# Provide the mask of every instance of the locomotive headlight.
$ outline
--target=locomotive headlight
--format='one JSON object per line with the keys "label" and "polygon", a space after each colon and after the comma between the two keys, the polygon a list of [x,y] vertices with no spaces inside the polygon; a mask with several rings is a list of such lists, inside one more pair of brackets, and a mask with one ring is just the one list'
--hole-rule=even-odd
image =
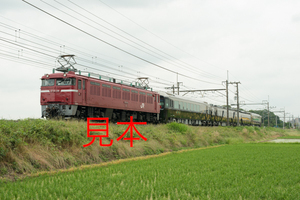
{"label": "locomotive headlight", "polygon": [[66,74],[63,75],[66,77]]}
{"label": "locomotive headlight", "polygon": [[46,77],[48,78],[49,76],[47,73]]}

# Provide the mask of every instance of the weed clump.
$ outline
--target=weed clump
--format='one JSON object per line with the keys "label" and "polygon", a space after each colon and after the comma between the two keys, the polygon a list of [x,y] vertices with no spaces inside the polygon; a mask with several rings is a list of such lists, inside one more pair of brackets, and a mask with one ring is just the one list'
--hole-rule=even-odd
{"label": "weed clump", "polygon": [[187,133],[189,127],[187,125],[174,122],[167,124],[168,129],[182,134],[186,134],[186,131]]}

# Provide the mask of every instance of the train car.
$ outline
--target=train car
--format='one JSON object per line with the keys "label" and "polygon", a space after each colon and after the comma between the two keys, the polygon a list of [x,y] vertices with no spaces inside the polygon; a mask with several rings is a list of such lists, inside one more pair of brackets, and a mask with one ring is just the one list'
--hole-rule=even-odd
{"label": "train car", "polygon": [[221,106],[215,106],[217,105],[213,106],[217,108],[217,114],[219,123],[217,124],[220,125],[225,126],[227,122],[227,109],[225,107]]}
{"label": "train car", "polygon": [[160,110],[160,98],[158,93],[141,88],[94,78],[77,74],[73,71],[62,73],[47,74],[42,77],[41,96],[40,101],[42,108],[42,117],[50,118],[54,117],[71,118],[80,118],[85,119],[88,117],[108,117],[114,121],[129,121],[129,117],[133,116],[134,121],[158,122]]}
{"label": "train car", "polygon": [[255,113],[251,113],[251,124],[255,126],[261,126],[262,124],[262,117],[259,115]]}
{"label": "train car", "polygon": [[243,111],[241,111],[239,115],[240,120],[240,124],[244,126],[247,126],[252,125],[251,117],[251,113]]}
{"label": "train car", "polygon": [[[224,107],[205,103],[182,97],[160,92],[160,99],[161,104],[160,117],[160,122],[166,123],[171,122],[175,122],[188,124],[193,125],[216,126],[226,126],[227,122],[227,109]],[[243,126],[248,126],[253,125],[260,126],[261,122],[261,116],[259,115],[243,111],[239,111],[239,124]],[[237,116],[237,110],[229,109],[229,116],[228,114],[229,121],[229,125],[236,126],[238,121]]]}
{"label": "train car", "polygon": [[224,111],[219,117],[218,113],[218,109],[204,102],[200,102],[185,98],[160,92],[161,104],[160,118],[160,122],[166,123],[169,122],[175,122],[188,124],[193,125],[208,125],[206,126],[220,125],[224,120]]}

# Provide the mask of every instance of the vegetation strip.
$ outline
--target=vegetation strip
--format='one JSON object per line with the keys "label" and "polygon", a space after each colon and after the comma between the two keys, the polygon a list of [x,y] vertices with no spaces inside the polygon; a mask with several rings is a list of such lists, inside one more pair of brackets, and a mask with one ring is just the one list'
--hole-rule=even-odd
{"label": "vegetation strip", "polygon": [[205,149],[214,148],[220,147],[225,145],[218,145],[216,146],[212,146],[199,148],[193,149],[186,149],[173,152],[167,152],[159,154],[154,155],[150,155],[138,157],[129,158],[117,160],[96,164],[87,165],[83,165],[79,167],[74,167],[67,169],[61,169],[54,171],[46,171],[38,172],[34,174],[24,174],[27,176],[23,176],[23,178],[30,177],[37,177],[43,175],[47,175],[61,173],[70,172],[74,171],[79,170],[94,168],[105,166],[108,166],[121,163],[133,161],[142,160],[159,157],[164,156],[175,153],[181,153],[191,151],[201,150]]}
{"label": "vegetation strip", "polygon": [[[150,124],[146,126],[137,126],[137,130],[149,140],[134,141],[132,148],[127,141],[122,140],[116,141],[117,138],[122,135],[126,127],[113,124],[109,124],[109,139],[104,139],[103,143],[107,143],[112,139],[114,144],[109,147],[100,147],[98,137],[93,144],[85,148],[81,145],[90,143],[92,138],[87,138],[87,123],[82,121],[62,121],[35,119],[27,119],[18,121],[6,120],[0,120],[0,178],[11,179],[17,179],[25,174],[36,173],[42,171],[51,171],[59,169],[66,169],[83,165],[102,163],[109,161],[155,154],[160,154],[166,152],[176,151],[187,148],[196,148],[209,146],[269,140],[279,136],[292,135],[290,134],[299,135],[300,132],[296,130],[285,130],[273,128],[243,127],[197,127],[174,123],[154,125]],[[136,133],[133,137],[138,137]]]}
{"label": "vegetation strip", "polygon": [[225,145],[218,148],[206,148],[200,151],[187,151],[179,153],[170,153],[164,156],[152,157],[148,159],[142,159],[131,162],[124,162],[107,166],[99,167],[87,168],[66,173],[59,173],[54,176],[46,174],[46,175],[0,185],[0,199],[16,199],[20,198],[27,199],[141,199],[300,199],[300,171],[299,173],[300,162],[298,153],[300,150],[300,145],[292,144],[279,144],[257,143],[253,144]]}

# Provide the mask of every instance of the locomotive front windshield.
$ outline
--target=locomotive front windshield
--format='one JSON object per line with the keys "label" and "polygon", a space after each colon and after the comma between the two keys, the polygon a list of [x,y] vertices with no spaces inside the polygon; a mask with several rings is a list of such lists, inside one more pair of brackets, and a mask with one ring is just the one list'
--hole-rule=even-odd
{"label": "locomotive front windshield", "polygon": [[65,86],[72,85],[76,85],[76,79],[74,78],[60,78],[56,79],[42,79],[42,86],[53,86],[55,85],[55,81],[56,81],[56,85],[59,86]]}
{"label": "locomotive front windshield", "polygon": [[60,79],[56,79],[56,85],[59,86],[74,85],[76,85],[76,79],[74,78],[66,78],[62,79],[64,78],[58,78]]}
{"label": "locomotive front windshield", "polygon": [[55,79],[43,79],[42,82],[42,86],[54,86]]}

